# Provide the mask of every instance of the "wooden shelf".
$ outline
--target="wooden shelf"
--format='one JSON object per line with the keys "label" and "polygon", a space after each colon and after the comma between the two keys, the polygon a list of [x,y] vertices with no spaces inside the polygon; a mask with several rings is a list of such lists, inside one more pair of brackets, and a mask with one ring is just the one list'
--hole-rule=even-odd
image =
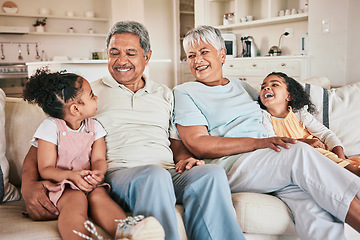
{"label": "wooden shelf", "polygon": [[256,27],[270,25],[274,25],[284,23],[297,22],[301,21],[305,21],[309,18],[307,13],[302,13],[300,14],[290,15],[288,16],[276,17],[264,19],[255,20],[248,22],[241,23],[235,24],[223,25],[217,26],[218,29],[225,30],[238,29]]}
{"label": "wooden shelf", "polygon": [[97,21],[108,22],[109,20],[110,19],[104,18],[97,18],[79,17],[70,17],[64,16],[46,15],[42,15],[24,14],[16,14],[0,13],[0,16],[9,17],[16,17],[35,18],[43,18],[54,19],[71,20],[90,21]]}

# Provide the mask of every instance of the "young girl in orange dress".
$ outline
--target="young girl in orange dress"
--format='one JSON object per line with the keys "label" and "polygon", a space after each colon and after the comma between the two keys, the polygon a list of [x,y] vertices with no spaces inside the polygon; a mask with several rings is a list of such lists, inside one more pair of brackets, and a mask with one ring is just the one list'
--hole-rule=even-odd
{"label": "young girl in orange dress", "polygon": [[341,166],[347,169],[360,177],[360,158],[352,158],[348,159],[345,154],[341,142],[333,132],[322,124],[312,115],[316,110],[314,105],[310,100],[309,96],[298,82],[284,73],[278,72],[272,72],[264,80],[261,86],[261,90],[259,96],[259,104],[263,110],[263,123],[270,133],[282,137],[292,137],[304,142],[314,147],[318,151]]}

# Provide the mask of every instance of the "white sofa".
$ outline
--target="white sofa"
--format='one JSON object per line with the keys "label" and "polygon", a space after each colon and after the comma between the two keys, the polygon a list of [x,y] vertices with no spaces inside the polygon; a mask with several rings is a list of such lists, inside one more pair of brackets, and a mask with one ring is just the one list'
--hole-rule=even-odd
{"label": "white sofa", "polygon": [[[270,195],[253,193],[237,193],[232,194],[233,202],[236,212],[238,221],[248,240],[293,240],[298,239],[290,211],[282,201],[275,197]],[[21,182],[22,161],[29,148],[29,142],[35,130],[40,123],[46,116],[39,107],[26,103],[22,99],[10,98],[6,98],[5,111],[6,157],[10,164],[9,179],[12,184],[19,187]],[[330,126],[350,150],[347,154],[352,155],[360,154],[360,129],[359,122],[346,118],[343,113],[359,116],[359,112],[357,105],[360,100],[360,83],[351,86],[347,86],[337,89],[327,90],[329,98],[329,106]],[[56,221],[34,221],[21,215],[25,208],[23,200],[15,201],[0,203],[0,239],[14,240],[23,239],[60,239],[57,229],[57,225]],[[182,210],[182,206],[176,206],[178,217],[178,222],[180,239],[187,239],[181,216]],[[347,239],[351,240],[360,239],[360,235],[347,225],[345,225]],[[320,96],[316,91],[325,91],[321,88],[311,84],[311,93]],[[328,79],[324,78],[311,80],[315,83],[323,82],[323,86],[329,85]],[[353,137],[348,142],[344,136],[348,137],[351,132]],[[3,116],[0,100],[0,118]],[[98,228],[101,234],[109,238],[102,230]],[[3,131],[3,127],[0,123],[0,136]],[[337,129],[340,125],[338,120],[342,120],[341,128]],[[5,101],[0,89],[0,97]],[[346,127],[350,128],[344,133]],[[227,226],[224,226],[224,231],[226,231]],[[2,153],[0,147],[0,158]],[[319,113],[323,113],[322,108]]]}

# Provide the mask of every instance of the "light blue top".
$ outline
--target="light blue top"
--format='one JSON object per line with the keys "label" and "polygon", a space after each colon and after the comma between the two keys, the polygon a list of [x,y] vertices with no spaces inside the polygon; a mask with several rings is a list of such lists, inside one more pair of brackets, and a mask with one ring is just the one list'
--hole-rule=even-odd
{"label": "light blue top", "polygon": [[[174,87],[175,104],[174,113],[174,123],[186,126],[202,125],[207,127],[208,131],[211,136],[229,137],[241,137],[264,138],[268,137],[268,133],[262,123],[262,115],[261,110],[256,100],[258,95],[254,89],[245,82],[234,78],[228,78],[230,82],[223,86],[207,86],[199,82],[190,82]],[[228,171],[237,158],[231,157],[224,158],[207,160],[210,162],[215,160]]]}

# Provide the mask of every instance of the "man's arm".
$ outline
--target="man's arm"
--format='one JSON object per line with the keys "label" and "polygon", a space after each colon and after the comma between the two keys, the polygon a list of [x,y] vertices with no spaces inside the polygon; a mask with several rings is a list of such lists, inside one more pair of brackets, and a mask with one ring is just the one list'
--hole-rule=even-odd
{"label": "man's arm", "polygon": [[203,160],[196,159],[188,150],[182,142],[181,140],[171,139],[170,137],[170,143],[171,143],[170,147],[173,152],[173,156],[175,164],[175,169],[180,173],[186,170],[190,169],[194,166],[202,165],[205,164]]}
{"label": "man's arm", "polygon": [[59,213],[57,209],[51,202],[47,196],[45,186],[55,185],[49,181],[40,181],[40,177],[38,172],[37,163],[37,148],[32,146],[25,157],[23,164],[22,173],[22,182],[21,191],[26,207],[28,215],[34,220],[48,220],[57,219]]}

